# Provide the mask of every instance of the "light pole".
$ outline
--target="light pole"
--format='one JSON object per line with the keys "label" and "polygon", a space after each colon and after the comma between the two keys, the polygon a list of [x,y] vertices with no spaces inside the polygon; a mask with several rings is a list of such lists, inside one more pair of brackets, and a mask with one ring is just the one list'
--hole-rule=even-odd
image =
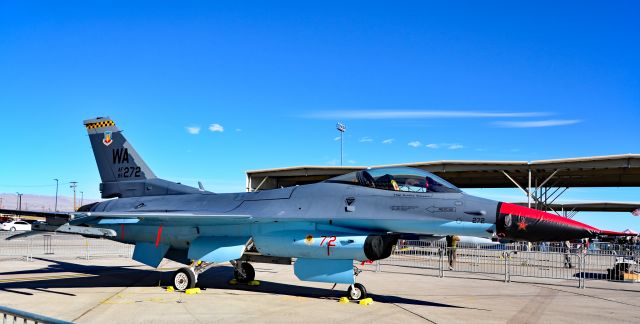
{"label": "light pole", "polygon": [[21,199],[22,201],[22,195],[23,195],[22,193],[16,192],[17,196],[17,206],[18,210],[21,210],[22,203]]}
{"label": "light pole", "polygon": [[346,126],[343,124],[339,122],[336,124],[336,128],[340,133],[340,144],[341,142],[340,148],[341,146],[340,155],[340,164],[342,167],[343,163],[343,134],[346,130]]}
{"label": "light pole", "polygon": [[81,195],[81,201],[80,205],[83,206],[83,191],[80,191]]}
{"label": "light pole", "polygon": [[55,212],[59,211],[57,210],[58,196],[58,192],[59,178],[58,180],[57,178],[52,180],[56,181],[56,188],[55,203],[54,212]]}
{"label": "light pole", "polygon": [[73,210],[75,213],[76,209],[76,191],[77,183],[76,181],[72,181],[71,183],[70,181],[70,188],[74,189],[73,190],[74,197],[73,198]]}

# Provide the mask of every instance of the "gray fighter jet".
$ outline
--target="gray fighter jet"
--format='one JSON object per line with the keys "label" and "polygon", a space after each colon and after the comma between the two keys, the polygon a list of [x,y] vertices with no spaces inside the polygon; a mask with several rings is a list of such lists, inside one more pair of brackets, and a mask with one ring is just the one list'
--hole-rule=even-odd
{"label": "gray fighter jet", "polygon": [[248,282],[255,280],[255,272],[249,261],[288,263],[294,258],[294,273],[300,280],[347,284],[349,298],[357,300],[368,296],[364,286],[355,282],[354,261],[379,260],[389,257],[398,239],[407,233],[433,235],[460,235],[534,241],[559,241],[617,233],[604,231],[579,222],[517,205],[489,200],[468,195],[440,177],[422,170],[410,168],[374,168],[347,174],[314,184],[253,192],[218,194],[157,178],[109,117],[84,121],[102,180],[100,190],[105,201],[83,206],[73,213],[44,213],[48,222],[33,229],[63,232],[109,239],[135,245],[133,259],[155,268],[165,258],[189,265],[174,272],[173,285],[178,291],[195,287],[199,275],[214,265],[230,261],[237,281]]}

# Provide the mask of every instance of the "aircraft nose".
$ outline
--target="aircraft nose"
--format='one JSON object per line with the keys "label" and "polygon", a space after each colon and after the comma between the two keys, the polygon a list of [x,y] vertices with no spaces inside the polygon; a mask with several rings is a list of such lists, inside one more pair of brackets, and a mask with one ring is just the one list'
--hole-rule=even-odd
{"label": "aircraft nose", "polygon": [[499,203],[496,224],[496,228],[498,236],[506,239],[530,241],[562,241],[593,237],[599,234],[609,234],[615,232],[606,232],[586,224],[567,218],[541,211],[509,203]]}

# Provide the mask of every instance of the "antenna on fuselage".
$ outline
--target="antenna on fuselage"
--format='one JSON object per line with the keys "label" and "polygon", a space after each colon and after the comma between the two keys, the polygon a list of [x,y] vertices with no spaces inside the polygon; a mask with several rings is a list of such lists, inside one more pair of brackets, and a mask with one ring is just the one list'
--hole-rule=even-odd
{"label": "antenna on fuselage", "polygon": [[204,187],[202,183],[203,182],[198,181],[198,186],[200,191],[205,191]]}

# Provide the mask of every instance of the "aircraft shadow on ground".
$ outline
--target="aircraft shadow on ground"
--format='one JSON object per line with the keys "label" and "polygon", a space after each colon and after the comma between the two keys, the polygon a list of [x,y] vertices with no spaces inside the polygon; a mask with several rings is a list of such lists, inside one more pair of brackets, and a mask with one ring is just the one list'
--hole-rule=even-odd
{"label": "aircraft shadow on ground", "polygon": [[[48,267],[30,270],[7,272],[1,272],[2,275],[36,275],[40,280],[26,281],[0,282],[0,291],[8,292],[23,295],[32,295],[43,292],[68,296],[75,296],[74,294],[52,290],[58,288],[89,288],[112,287],[164,287],[171,285],[174,271],[159,271],[148,269],[143,269],[127,266],[109,266],[83,265],[56,260],[40,259],[52,263]],[[261,284],[257,286],[249,286],[244,284],[230,285],[229,281],[233,276],[233,268],[229,266],[218,266],[204,273],[199,276],[198,287],[205,289],[227,289],[251,292],[301,297],[335,299],[346,296],[346,292],[342,289],[329,289],[294,285],[261,280],[259,268],[257,274]],[[466,307],[395,296],[371,294],[371,296],[376,302],[392,304],[401,304],[451,308],[470,309]],[[68,276],[60,273],[68,273]]]}

